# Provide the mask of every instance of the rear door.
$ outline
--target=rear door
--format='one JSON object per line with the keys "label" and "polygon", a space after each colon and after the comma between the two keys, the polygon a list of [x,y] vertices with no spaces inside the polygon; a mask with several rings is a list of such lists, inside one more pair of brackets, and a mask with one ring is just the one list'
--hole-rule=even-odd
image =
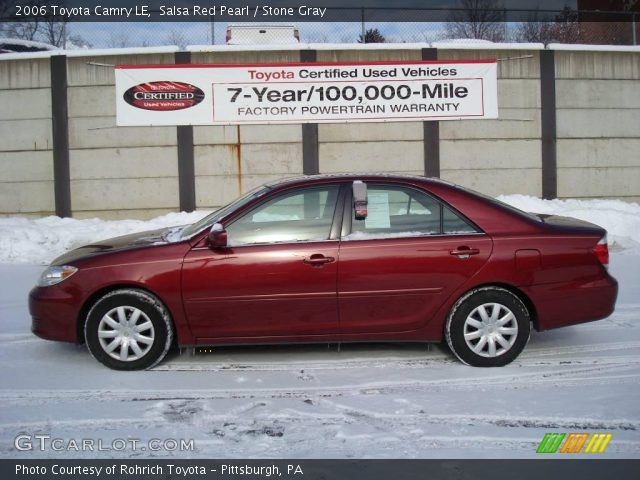
{"label": "rear door", "polygon": [[414,187],[387,183],[369,183],[368,188],[368,214],[365,220],[356,220],[350,202],[345,209],[338,274],[338,301],[340,313],[340,333],[345,334],[356,334],[412,331],[424,326],[442,303],[486,262],[493,248],[491,239],[458,213],[432,196]]}

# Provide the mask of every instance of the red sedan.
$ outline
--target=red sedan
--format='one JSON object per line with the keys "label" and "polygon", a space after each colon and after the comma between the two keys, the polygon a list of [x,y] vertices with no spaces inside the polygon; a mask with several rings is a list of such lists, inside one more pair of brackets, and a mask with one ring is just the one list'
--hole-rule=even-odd
{"label": "red sedan", "polygon": [[108,367],[125,370],[149,368],[161,361],[174,342],[181,346],[264,343],[386,341],[439,342],[445,338],[454,354],[464,363],[475,366],[502,366],[516,359],[527,343],[531,329],[544,330],[600,319],[612,314],[617,294],[617,281],[607,273],[608,251],[605,229],[576,219],[527,213],[445,181],[420,177],[374,175],[306,176],[264,185],[192,225],[125,236],[78,248],[56,259],[29,294],[33,333],[45,339],[86,343],[93,356]]}

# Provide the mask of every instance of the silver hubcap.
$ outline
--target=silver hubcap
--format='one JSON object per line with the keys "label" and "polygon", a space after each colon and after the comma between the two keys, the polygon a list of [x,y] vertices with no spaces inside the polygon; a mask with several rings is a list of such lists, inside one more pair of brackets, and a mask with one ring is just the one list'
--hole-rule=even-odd
{"label": "silver hubcap", "polygon": [[501,304],[495,303],[486,303],[475,308],[466,318],[464,326],[464,336],[467,346],[475,353],[483,357],[497,357],[509,351],[517,339],[518,327],[515,316],[510,309]]}
{"label": "silver hubcap", "polygon": [[154,341],[154,330],[153,325],[148,316],[138,308],[130,306],[120,306],[109,311],[103,316],[98,326],[98,336],[100,344],[104,351],[114,359],[127,362],[138,360],[148,353]]}

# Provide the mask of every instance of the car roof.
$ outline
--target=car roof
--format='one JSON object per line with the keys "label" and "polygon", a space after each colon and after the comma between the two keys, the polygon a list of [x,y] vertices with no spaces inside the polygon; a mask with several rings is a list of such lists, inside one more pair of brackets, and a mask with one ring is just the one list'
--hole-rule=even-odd
{"label": "car roof", "polygon": [[432,183],[450,186],[454,184],[438,178],[415,175],[406,175],[387,173],[338,173],[334,174],[307,175],[291,177],[265,184],[270,188],[280,188],[292,186],[319,183],[326,181],[333,181],[337,182],[341,181],[360,180],[368,181],[385,180],[397,181],[401,183]]}

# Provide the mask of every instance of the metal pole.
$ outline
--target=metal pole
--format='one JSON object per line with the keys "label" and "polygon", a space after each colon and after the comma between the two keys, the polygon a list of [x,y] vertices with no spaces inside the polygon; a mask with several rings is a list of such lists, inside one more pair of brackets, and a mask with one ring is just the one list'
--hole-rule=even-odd
{"label": "metal pole", "polygon": [[361,7],[361,33],[362,43],[366,43],[366,37],[365,18],[365,9]]}
{"label": "metal pole", "polygon": [[636,15],[634,12],[632,15],[632,43],[633,45],[637,45],[637,32]]}
{"label": "metal pole", "polygon": [[507,11],[505,8],[503,11],[502,19],[504,27],[504,40],[502,41],[508,42],[510,41],[509,37],[509,33],[507,21]]}
{"label": "metal pole", "polygon": [[211,36],[211,44],[214,45],[215,45],[215,17],[213,16],[211,16],[210,28]]}

